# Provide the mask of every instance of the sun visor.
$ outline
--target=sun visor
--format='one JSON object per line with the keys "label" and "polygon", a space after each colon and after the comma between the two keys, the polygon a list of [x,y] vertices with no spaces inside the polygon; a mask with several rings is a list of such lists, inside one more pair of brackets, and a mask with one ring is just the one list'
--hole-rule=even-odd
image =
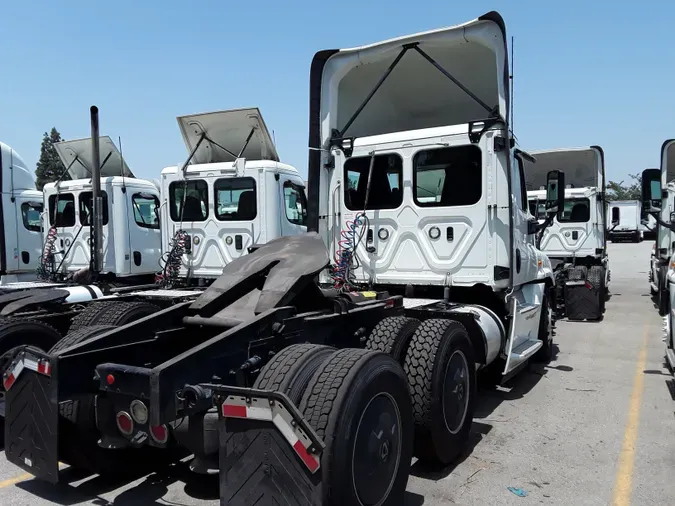
{"label": "sun visor", "polygon": [[258,108],[245,108],[231,110],[182,116],[177,118],[182,135],[187,149],[190,153],[198,146],[192,159],[192,163],[201,164],[223,162],[233,162],[238,156],[250,160],[267,160],[280,161],[275,145]]}
{"label": "sun visor", "polygon": [[[326,60],[321,79],[321,139],[323,144],[337,131],[344,137],[362,137],[418,129],[463,124],[496,116],[507,119],[509,88],[505,25],[499,13],[491,12],[482,17],[463,24],[402,37],[361,47],[339,50]],[[371,99],[363,106],[369,95]]]}
{"label": "sun visor", "polygon": [[[74,140],[58,142],[54,146],[61,160],[67,169],[70,177],[74,180],[91,178],[93,165],[92,138]],[[113,141],[107,136],[99,136],[99,148],[101,168],[101,177],[121,176],[128,177],[134,177]]]}
{"label": "sun visor", "polygon": [[565,184],[571,188],[598,187],[602,186],[604,169],[601,151],[595,147],[587,148],[578,148],[535,151],[529,153],[537,160],[534,162],[524,160],[524,172],[527,191],[538,190],[542,188],[546,188],[548,171],[559,170],[565,172]]}

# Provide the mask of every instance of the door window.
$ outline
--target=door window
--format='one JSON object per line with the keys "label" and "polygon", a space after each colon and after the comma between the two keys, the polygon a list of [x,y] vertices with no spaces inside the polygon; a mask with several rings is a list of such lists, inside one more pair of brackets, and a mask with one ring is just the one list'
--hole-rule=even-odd
{"label": "door window", "polygon": [[307,205],[304,188],[290,181],[286,181],[283,186],[286,216],[289,222],[302,226],[306,225],[307,211]]}
{"label": "door window", "polygon": [[43,211],[43,204],[38,202],[24,202],[21,206],[22,218],[23,224],[26,229],[30,231],[41,231],[40,220],[40,216]]}
{"label": "door window", "polygon": [[558,222],[563,223],[584,223],[590,221],[590,202],[588,198],[571,198],[565,200],[564,209],[562,215],[557,218]]}
{"label": "door window", "polygon": [[155,195],[139,193],[137,193],[132,196],[132,205],[136,224],[140,227],[144,228],[159,229],[159,217],[158,213],[159,207],[159,200]]}

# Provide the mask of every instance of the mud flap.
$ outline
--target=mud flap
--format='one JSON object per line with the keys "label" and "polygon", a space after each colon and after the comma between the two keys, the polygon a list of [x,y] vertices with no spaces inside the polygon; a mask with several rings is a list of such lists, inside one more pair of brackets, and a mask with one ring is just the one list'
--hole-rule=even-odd
{"label": "mud flap", "polygon": [[565,310],[568,319],[572,321],[599,320],[602,315],[598,290],[583,280],[574,280],[565,282]]}
{"label": "mud flap", "polygon": [[285,395],[276,392],[225,387],[216,394],[216,402],[219,407],[219,421],[220,505],[234,506],[255,504],[261,506],[284,504],[288,506],[312,506],[322,503],[320,457],[325,446]]}
{"label": "mud flap", "polygon": [[49,356],[33,348],[25,348],[17,353],[5,372],[3,379],[6,388],[5,411],[5,452],[7,460],[40,479],[53,483],[58,483],[58,407],[56,387],[56,381],[52,379]]}

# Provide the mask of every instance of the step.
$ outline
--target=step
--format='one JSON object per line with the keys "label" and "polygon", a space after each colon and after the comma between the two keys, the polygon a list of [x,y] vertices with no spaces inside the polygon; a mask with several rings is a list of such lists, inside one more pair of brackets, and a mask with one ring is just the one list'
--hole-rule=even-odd
{"label": "step", "polygon": [[675,352],[672,348],[667,348],[666,351],[666,357],[670,367],[671,371],[675,372]]}
{"label": "step", "polygon": [[517,347],[513,348],[511,354],[523,359],[527,359],[539,350],[543,346],[543,342],[539,340],[535,339],[529,339],[520,343]]}

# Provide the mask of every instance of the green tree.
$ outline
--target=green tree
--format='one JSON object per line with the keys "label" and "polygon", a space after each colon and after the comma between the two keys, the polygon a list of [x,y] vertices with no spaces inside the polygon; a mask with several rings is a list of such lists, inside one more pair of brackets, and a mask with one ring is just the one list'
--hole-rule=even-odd
{"label": "green tree", "polygon": [[610,181],[607,185],[607,196],[609,201],[624,200],[640,200],[641,196],[641,174],[628,174],[632,181],[630,184],[624,184],[624,181],[618,182]]}
{"label": "green tree", "polygon": [[[36,183],[37,189],[41,191],[45,184],[56,181],[60,178],[65,170],[65,168],[54,146],[55,143],[62,141],[60,133],[53,127],[49,133],[44,132],[41,147],[41,152],[39,160],[36,166]],[[71,179],[66,173],[62,179],[66,180]]]}

